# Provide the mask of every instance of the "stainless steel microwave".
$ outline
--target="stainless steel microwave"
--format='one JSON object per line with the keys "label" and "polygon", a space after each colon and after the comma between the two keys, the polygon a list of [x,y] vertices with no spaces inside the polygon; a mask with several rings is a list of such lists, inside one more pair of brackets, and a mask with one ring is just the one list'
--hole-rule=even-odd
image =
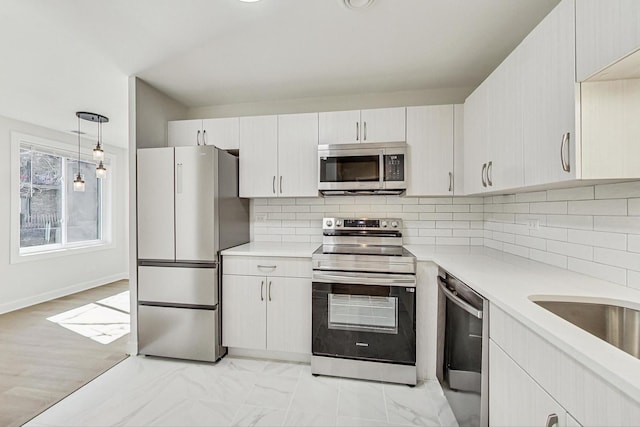
{"label": "stainless steel microwave", "polygon": [[318,169],[319,173],[318,188],[320,192],[326,195],[359,194],[402,194],[406,189],[406,166],[407,145],[403,142],[396,142],[392,143],[370,143],[348,144],[318,145]]}

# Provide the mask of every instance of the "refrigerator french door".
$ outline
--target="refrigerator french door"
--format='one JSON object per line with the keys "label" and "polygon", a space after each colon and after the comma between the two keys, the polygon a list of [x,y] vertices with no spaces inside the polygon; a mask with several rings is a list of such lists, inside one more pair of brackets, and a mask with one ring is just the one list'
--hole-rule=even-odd
{"label": "refrigerator french door", "polygon": [[212,146],[141,149],[137,153],[138,311],[138,341],[140,354],[208,361],[215,361],[224,355],[220,337],[221,325],[219,254],[220,250],[249,241],[248,218],[248,201],[238,198],[238,158]]}

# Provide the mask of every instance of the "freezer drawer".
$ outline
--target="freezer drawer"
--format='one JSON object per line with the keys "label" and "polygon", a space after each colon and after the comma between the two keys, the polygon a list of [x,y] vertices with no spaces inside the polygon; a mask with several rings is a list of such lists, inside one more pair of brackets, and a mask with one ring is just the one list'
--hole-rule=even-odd
{"label": "freezer drawer", "polygon": [[215,306],[218,302],[218,268],[140,266],[138,270],[138,301],[155,302],[171,304],[183,304],[203,306]]}
{"label": "freezer drawer", "polygon": [[217,359],[216,348],[218,328],[218,310],[210,310],[154,306],[138,305],[138,332],[139,354],[194,360],[207,361],[213,362]]}

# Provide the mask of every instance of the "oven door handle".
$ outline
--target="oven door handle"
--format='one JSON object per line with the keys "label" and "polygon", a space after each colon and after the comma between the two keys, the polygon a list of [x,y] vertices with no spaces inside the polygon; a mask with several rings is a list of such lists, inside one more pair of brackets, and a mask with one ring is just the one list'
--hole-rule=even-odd
{"label": "oven door handle", "polygon": [[325,283],[352,284],[372,285],[389,286],[403,286],[416,287],[416,281],[414,277],[376,277],[357,275],[351,276],[314,273],[313,278],[313,282]]}
{"label": "oven door handle", "polygon": [[473,316],[479,319],[483,319],[483,311],[477,309],[466,302],[460,298],[446,287],[446,285],[440,276],[438,276],[438,280],[439,286],[441,290],[448,299],[462,309]]}

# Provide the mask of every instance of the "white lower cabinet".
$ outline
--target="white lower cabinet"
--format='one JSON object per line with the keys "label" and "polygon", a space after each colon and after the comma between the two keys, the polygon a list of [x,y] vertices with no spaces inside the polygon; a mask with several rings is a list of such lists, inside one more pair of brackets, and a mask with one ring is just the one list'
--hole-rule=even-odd
{"label": "white lower cabinet", "polygon": [[490,387],[489,398],[489,425],[493,426],[560,427],[566,427],[566,410],[557,402],[500,348],[494,341],[490,339],[489,364]]}
{"label": "white lower cabinet", "polygon": [[[285,259],[253,257],[234,257],[226,257],[223,264],[224,272],[222,282],[222,342],[225,347],[305,354],[311,354],[311,303],[312,293],[310,259]],[[281,274],[302,276],[308,274],[309,277],[287,277],[273,275],[276,271]]]}

